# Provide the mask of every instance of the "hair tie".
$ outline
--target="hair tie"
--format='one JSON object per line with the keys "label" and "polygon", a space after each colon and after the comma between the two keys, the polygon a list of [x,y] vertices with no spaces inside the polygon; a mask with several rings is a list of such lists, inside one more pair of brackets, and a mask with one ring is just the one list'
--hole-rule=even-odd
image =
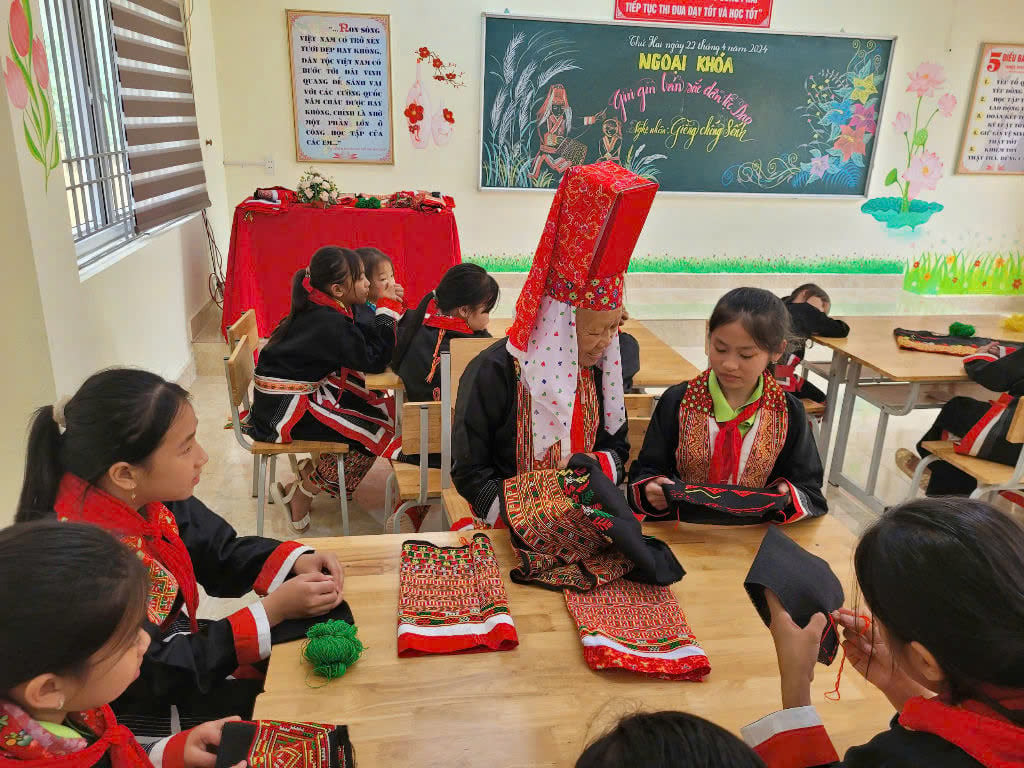
{"label": "hair tie", "polygon": [[59,430],[62,435],[66,430],[66,423],[65,408],[70,399],[69,397],[65,396],[56,401],[52,406],[52,417]]}
{"label": "hair tie", "polygon": [[302,284],[307,293],[312,293],[313,287],[311,283],[311,279],[309,267],[308,266],[305,270],[304,278],[303,279]]}

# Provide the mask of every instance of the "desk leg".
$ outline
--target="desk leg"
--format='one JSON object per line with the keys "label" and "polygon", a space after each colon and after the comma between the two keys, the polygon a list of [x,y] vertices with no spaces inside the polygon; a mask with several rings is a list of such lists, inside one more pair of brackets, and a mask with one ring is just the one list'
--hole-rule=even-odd
{"label": "desk leg", "polygon": [[881,457],[883,452],[889,414],[886,410],[880,409],[878,423],[869,466],[865,489],[868,494],[873,496],[875,492]]}
{"label": "desk leg", "polygon": [[844,393],[843,404],[838,424],[829,477],[829,483],[838,486],[842,473],[856,399],[862,365],[858,362],[850,361],[846,373],[846,389]]}
{"label": "desk leg", "polygon": [[834,351],[829,373],[826,396],[826,408],[819,427],[818,446],[821,459],[823,466],[827,464],[831,432],[837,406],[839,388],[845,377],[848,365],[848,358],[837,351]]}

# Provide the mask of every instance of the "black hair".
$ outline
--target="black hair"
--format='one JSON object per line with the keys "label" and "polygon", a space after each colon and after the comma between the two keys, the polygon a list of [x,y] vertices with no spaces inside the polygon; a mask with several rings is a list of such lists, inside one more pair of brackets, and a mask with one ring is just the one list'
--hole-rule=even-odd
{"label": "black hair", "polygon": [[[961,497],[933,497],[914,500],[892,507],[864,533],[855,551],[854,565],[862,596],[883,626],[891,648],[917,641],[935,656],[947,679],[955,703],[969,698],[989,702],[980,688],[987,685],[1022,689],[1024,680],[1024,526],[985,502]],[[1004,713],[1019,725],[1024,725],[1024,712]]]}
{"label": "black hair", "polygon": [[337,284],[345,284],[352,280],[357,280],[363,272],[363,263],[361,257],[353,250],[332,245],[327,245],[320,248],[314,253],[307,268],[297,270],[292,278],[291,305],[288,315],[280,321],[268,340],[268,346],[285,337],[288,329],[296,316],[315,306],[310,300],[304,282],[308,271],[310,286],[327,294],[331,286]]}
{"label": "black hair", "polygon": [[738,321],[760,349],[775,354],[791,338],[791,323],[789,314],[782,300],[767,290],[750,287],[739,287],[731,290],[721,297],[714,307],[708,326],[709,336],[719,327]]}
{"label": "black hair", "polygon": [[828,293],[815,283],[806,283],[797,287],[785,300],[787,303],[791,303],[802,297],[805,301],[809,298],[817,298],[827,305],[831,305],[831,300]]}
{"label": "black hair", "polygon": [[416,309],[409,313],[401,324],[395,352],[392,361],[392,367],[397,367],[405,356],[414,337],[421,327],[431,299],[436,299],[438,310],[445,314],[454,313],[459,307],[468,306],[488,312],[492,311],[499,298],[499,287],[497,281],[484,269],[478,265],[470,263],[461,263],[448,269],[442,278],[434,292],[425,295]]}
{"label": "black hair", "polygon": [[368,278],[372,279],[380,265],[385,262],[393,266],[393,262],[387,254],[375,247],[361,247],[354,249],[359,256],[362,262],[364,271]]}
{"label": "black hair", "polygon": [[610,731],[589,745],[576,762],[576,768],[633,768],[638,765],[647,768],[685,768],[689,766],[704,768],[764,768],[765,764],[753,750],[737,737],[716,724],[692,714],[673,711],[634,714],[623,719]]}
{"label": "black hair", "polygon": [[147,611],[148,569],[133,552],[101,528],[91,525],[51,521],[14,525],[0,531],[0,601],[4,614],[0,627],[0,696],[8,694],[14,687],[44,673],[80,676],[86,672],[90,658],[111,641],[127,642],[142,625]]}
{"label": "black hair", "polygon": [[30,424],[24,478],[16,516],[18,523],[54,515],[53,508],[61,479],[65,473],[72,473],[93,486],[117,462],[143,465],[160,444],[181,408],[189,399],[189,393],[178,385],[148,371],[128,368],[111,368],[91,375],[63,407],[64,431],[56,424],[53,405],[44,406],[36,411]]}

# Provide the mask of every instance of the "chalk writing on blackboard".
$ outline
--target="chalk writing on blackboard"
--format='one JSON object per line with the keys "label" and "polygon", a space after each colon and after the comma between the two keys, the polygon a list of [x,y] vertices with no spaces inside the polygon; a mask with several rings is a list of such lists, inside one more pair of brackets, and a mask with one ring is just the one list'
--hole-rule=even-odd
{"label": "chalk writing on blackboard", "polygon": [[972,100],[968,106],[968,115],[957,172],[975,174],[1024,174],[1024,45],[985,43],[983,47]]}
{"label": "chalk writing on blackboard", "polygon": [[297,160],[303,162],[393,163],[391,111],[389,18],[385,15],[344,14],[298,11],[287,11],[292,78]]}

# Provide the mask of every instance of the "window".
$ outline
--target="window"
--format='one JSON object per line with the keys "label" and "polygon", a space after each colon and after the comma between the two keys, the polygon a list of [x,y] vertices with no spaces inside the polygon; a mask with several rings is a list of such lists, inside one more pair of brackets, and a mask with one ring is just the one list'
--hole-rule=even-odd
{"label": "window", "polygon": [[174,0],[45,0],[45,35],[53,70],[55,111],[60,139],[64,180],[80,269],[92,264],[112,250],[158,226],[209,206],[180,5]]}

